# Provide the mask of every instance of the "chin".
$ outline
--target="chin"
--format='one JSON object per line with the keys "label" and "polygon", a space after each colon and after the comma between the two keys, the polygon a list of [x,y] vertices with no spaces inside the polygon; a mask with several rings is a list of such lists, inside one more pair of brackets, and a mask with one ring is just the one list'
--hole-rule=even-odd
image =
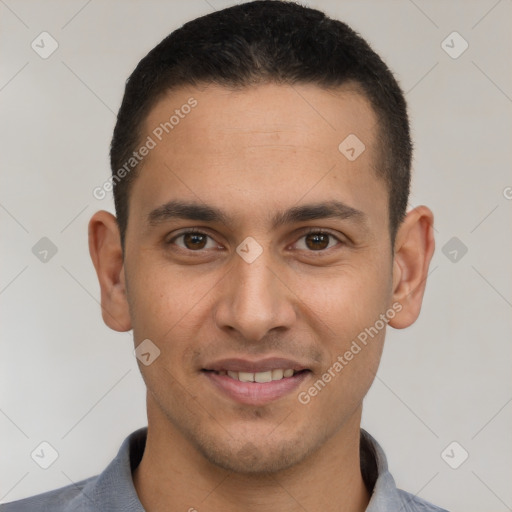
{"label": "chin", "polygon": [[254,435],[251,441],[247,440],[248,436],[241,436],[237,439],[230,438],[222,441],[211,439],[201,439],[197,444],[198,449],[205,459],[214,465],[233,473],[244,475],[267,475],[281,472],[303,461],[311,453],[312,449],[307,447],[304,442],[299,441],[304,436],[296,436],[292,439],[270,439],[266,436],[258,441]]}

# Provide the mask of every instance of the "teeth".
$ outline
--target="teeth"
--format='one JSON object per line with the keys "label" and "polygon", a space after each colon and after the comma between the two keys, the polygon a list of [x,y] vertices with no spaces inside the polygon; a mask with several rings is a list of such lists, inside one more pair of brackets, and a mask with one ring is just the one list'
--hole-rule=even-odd
{"label": "teeth", "polygon": [[254,382],[255,373],[243,372],[238,372],[238,377],[241,382]]}
{"label": "teeth", "polygon": [[279,380],[283,378],[284,374],[284,370],[280,369],[276,369],[272,370],[272,380]]}
{"label": "teeth", "polygon": [[269,371],[259,372],[250,372],[222,371],[216,372],[220,375],[227,375],[233,379],[238,380],[242,382],[249,382],[264,383],[283,379],[284,378],[292,377],[294,374],[294,369],[274,369]]}
{"label": "teeth", "polygon": [[259,372],[254,374],[254,381],[259,383],[263,383],[272,381],[272,371],[268,371],[264,372]]}

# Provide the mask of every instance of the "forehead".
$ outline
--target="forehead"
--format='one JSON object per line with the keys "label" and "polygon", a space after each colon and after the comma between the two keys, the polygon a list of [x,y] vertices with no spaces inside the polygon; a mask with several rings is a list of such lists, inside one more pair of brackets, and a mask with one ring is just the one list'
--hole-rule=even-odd
{"label": "forehead", "polygon": [[[211,152],[222,137],[231,140],[233,144],[251,142],[260,139],[263,144],[288,138],[299,149],[301,143],[304,150],[329,151],[347,135],[354,133],[370,147],[373,142],[375,125],[377,121],[374,111],[369,102],[353,85],[330,90],[313,85],[289,85],[267,84],[240,88],[235,90],[212,84],[201,88],[182,88],[171,91],[153,107],[145,122],[145,131],[164,138],[164,145],[171,137],[176,144],[193,142],[188,138],[191,130],[204,137],[198,145],[200,149]],[[172,128],[164,124],[170,121]],[[192,102],[196,106],[188,108]]]}
{"label": "forehead", "polygon": [[213,205],[231,198],[230,207],[235,215],[237,209],[252,208],[255,217],[259,214],[256,205],[267,208],[292,206],[303,198],[312,201],[340,199],[349,205],[361,209],[365,202],[371,208],[387,208],[386,186],[374,170],[379,163],[379,150],[377,142],[377,118],[368,101],[352,87],[326,90],[313,85],[286,85],[264,84],[232,90],[216,85],[173,90],[156,104],[146,119],[143,140],[152,140],[154,147],[144,159],[132,191],[132,204],[143,215],[160,203],[183,197]]}

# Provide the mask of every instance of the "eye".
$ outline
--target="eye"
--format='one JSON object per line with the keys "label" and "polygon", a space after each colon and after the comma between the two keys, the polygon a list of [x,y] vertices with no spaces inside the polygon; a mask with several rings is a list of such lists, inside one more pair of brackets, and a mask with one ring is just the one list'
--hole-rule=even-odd
{"label": "eye", "polygon": [[[331,233],[321,230],[313,229],[301,237],[295,245],[295,247],[301,250],[316,251],[323,251],[331,248],[341,243],[340,239]],[[300,241],[304,240],[304,242]]]}
{"label": "eye", "polygon": [[[168,243],[171,244],[175,244],[184,249],[193,251],[197,251],[205,249],[211,249],[217,247],[217,245],[210,236],[202,232],[194,230],[189,230],[178,235],[172,238]],[[182,241],[182,243],[177,243],[178,239]]]}
{"label": "eye", "polygon": [[[322,252],[342,243],[340,239],[330,232],[319,229],[312,229],[301,237],[294,247],[295,249],[318,252]],[[174,244],[183,249],[190,251],[197,252],[203,250],[218,248],[218,244],[207,234],[201,231],[195,230],[188,230],[177,235],[170,239],[168,244]]]}

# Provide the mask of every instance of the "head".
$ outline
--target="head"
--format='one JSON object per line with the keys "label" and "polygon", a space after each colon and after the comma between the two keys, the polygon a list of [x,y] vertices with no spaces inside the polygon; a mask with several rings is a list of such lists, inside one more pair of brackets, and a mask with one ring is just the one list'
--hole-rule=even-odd
{"label": "head", "polygon": [[[148,365],[139,364],[148,389],[148,424],[179,436],[210,463],[238,472],[273,472],[299,464],[342,436],[358,429],[362,402],[377,371],[387,325],[402,328],[412,324],[419,314],[428,266],[434,248],[431,211],[422,206],[406,214],[410,180],[411,146],[405,99],[391,72],[369,45],[346,25],[314,10],[289,2],[259,1],[232,7],[189,22],[162,41],[139,64],[128,80],[112,141],[111,159],[117,219],[106,212],[97,212],[90,222],[90,250],[100,280],[104,321],[119,332],[133,329],[135,345],[150,339]],[[252,397],[249,384],[226,383],[225,371],[266,374],[272,369],[295,369],[296,375],[267,393]]]}

